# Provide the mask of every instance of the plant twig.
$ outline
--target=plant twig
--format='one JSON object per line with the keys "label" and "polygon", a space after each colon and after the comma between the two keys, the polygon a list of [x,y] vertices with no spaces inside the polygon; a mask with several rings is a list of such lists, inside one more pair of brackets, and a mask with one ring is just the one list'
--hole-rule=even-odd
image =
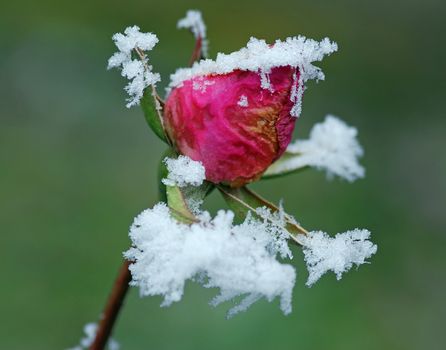
{"label": "plant twig", "polygon": [[189,61],[189,65],[192,66],[194,63],[195,62],[203,58],[202,47],[203,41],[200,35],[196,40],[195,46],[191,57]]}
{"label": "plant twig", "polygon": [[[292,242],[302,245],[302,242],[298,239],[299,234],[307,235],[308,231],[301,226],[286,213],[287,221],[287,227],[296,232],[296,235],[289,232],[291,230],[287,230],[292,241]],[[226,196],[243,206],[255,214],[256,214],[256,208],[252,206],[242,199],[232,193],[231,193],[230,189],[224,187],[220,185],[215,186]],[[246,187],[241,188],[252,197],[256,199],[261,205],[265,206],[275,212],[280,210],[273,204],[259,196],[258,194],[250,190]]]}
{"label": "plant twig", "polygon": [[129,287],[129,283],[131,280],[131,275],[129,269],[130,262],[126,260],[121,267],[102,315],[94,341],[90,347],[90,350],[103,350],[108,342],[118,315]]}

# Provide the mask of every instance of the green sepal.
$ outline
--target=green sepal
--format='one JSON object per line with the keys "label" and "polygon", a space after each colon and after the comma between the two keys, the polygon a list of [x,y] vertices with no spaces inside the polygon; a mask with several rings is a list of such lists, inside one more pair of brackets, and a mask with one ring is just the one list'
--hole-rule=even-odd
{"label": "green sepal", "polygon": [[309,166],[305,166],[294,168],[289,168],[285,170],[280,170],[283,166],[293,158],[299,157],[300,155],[288,152],[285,152],[281,157],[268,167],[266,171],[262,175],[261,179],[269,179],[283,176],[300,172],[309,168]]}
{"label": "green sepal", "polygon": [[166,134],[162,121],[162,108],[163,108],[161,99],[157,96],[155,90],[151,87],[145,88],[145,90],[140,102],[145,118],[149,126],[156,135],[163,141],[168,144],[171,144]]}
{"label": "green sepal", "polygon": [[162,157],[159,163],[158,170],[158,177],[159,197],[161,201],[167,203],[173,217],[177,220],[183,223],[190,224],[197,220],[190,209],[187,203],[186,198],[178,186],[166,186],[162,180],[168,176],[168,170],[164,160],[166,157],[171,158],[175,158],[179,156],[173,149],[169,148],[164,152]]}
{"label": "green sepal", "polygon": [[178,186],[166,186],[167,203],[173,217],[177,220],[183,223],[190,224],[199,221],[192,212],[187,203],[187,201],[181,190]]}
{"label": "green sepal", "polygon": [[178,158],[178,153],[170,147],[164,153],[160,161],[158,169],[158,178],[159,196],[160,200],[168,204],[172,214],[178,221],[189,224],[199,221],[194,214],[194,213],[190,206],[190,200],[199,201],[203,200],[212,192],[215,187],[211,182],[205,181],[201,186],[188,186],[184,187],[172,186],[166,186],[162,180],[168,176],[168,170],[164,160],[166,157],[171,158]]}

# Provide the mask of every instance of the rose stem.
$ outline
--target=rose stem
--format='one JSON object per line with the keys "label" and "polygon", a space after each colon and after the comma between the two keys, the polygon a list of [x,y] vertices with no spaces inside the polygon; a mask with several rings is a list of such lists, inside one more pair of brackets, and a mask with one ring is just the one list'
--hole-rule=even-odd
{"label": "rose stem", "polygon": [[192,66],[194,62],[200,60],[202,57],[203,59],[202,48],[202,38],[199,36],[196,40],[195,46],[191,57],[189,63],[190,66]]}
{"label": "rose stem", "polygon": [[120,310],[129,287],[129,283],[131,280],[131,275],[129,269],[129,261],[125,260],[121,267],[117,278],[114,284],[98,326],[94,341],[90,347],[90,350],[103,350],[110,336]]}

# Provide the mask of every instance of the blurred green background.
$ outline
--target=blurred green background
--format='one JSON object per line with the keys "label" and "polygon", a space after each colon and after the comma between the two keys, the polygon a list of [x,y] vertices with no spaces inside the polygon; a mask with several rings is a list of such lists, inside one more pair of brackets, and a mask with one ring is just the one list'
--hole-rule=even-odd
{"label": "blurred green background", "polygon": [[[160,308],[161,297],[141,299],[133,288],[116,327],[115,337],[124,349],[390,349],[444,349],[446,340],[445,269],[446,220],[445,216],[446,180],[445,61],[446,3],[442,0],[402,0],[184,1],[19,1],[2,1],[0,17],[0,218],[1,228],[0,349],[63,349],[77,344],[85,323],[97,320],[121,261],[121,254],[129,245],[127,230],[135,215],[156,201],[156,167],[164,145],[147,129],[140,108],[125,109],[124,81],[116,71],[106,72],[106,60],[115,50],[110,35],[134,24],[159,36],[160,42],[150,56],[165,85],[171,72],[187,64],[194,41],[186,31],[176,31],[176,22],[190,8],[201,9],[208,26],[211,54],[239,49],[252,35],[269,40],[300,34],[317,39],[327,36],[339,43],[340,51],[322,62],[327,81],[309,84],[295,137],[306,137],[312,125],[330,112],[357,126],[366,154],[362,161],[367,170],[367,177],[351,185],[339,180],[327,181],[323,173],[311,171],[254,185],[261,194],[276,201],[284,197],[286,207],[305,227],[334,233],[357,227],[369,228],[379,249],[371,264],[349,273],[338,283],[332,274],[326,275],[311,290],[303,286],[307,276],[300,251],[296,250],[293,264],[299,269],[291,316],[282,316],[277,303],[258,302],[247,312],[227,322],[224,317],[228,304],[214,309],[206,304],[216,292],[189,283],[183,300],[169,308]],[[216,194],[211,197],[209,208],[214,210],[223,204]]]}

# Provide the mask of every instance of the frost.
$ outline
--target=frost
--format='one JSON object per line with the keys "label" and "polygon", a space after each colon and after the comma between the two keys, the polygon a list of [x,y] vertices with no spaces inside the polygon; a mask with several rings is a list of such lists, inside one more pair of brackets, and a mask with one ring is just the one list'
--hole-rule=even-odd
{"label": "frost", "polygon": [[276,229],[266,221],[257,220],[249,215],[241,225],[233,225],[234,214],[230,211],[219,211],[215,218],[211,219],[208,213],[202,213],[200,222],[190,225],[180,223],[171,217],[168,207],[163,203],[159,203],[152,209],[147,209],[136,217],[129,234],[133,244],[132,248],[125,252],[125,257],[135,262],[130,267],[132,278],[131,284],[139,287],[141,296],[160,295],[164,297],[162,306],[167,306],[182,299],[186,280],[195,280],[207,288],[219,288],[220,292],[210,303],[215,306],[239,296],[244,296],[239,305],[232,308],[228,313],[228,317],[246,309],[261,297],[270,301],[279,296],[281,310],[286,314],[291,312],[292,291],[295,281],[295,270],[291,265],[282,264],[276,260],[277,250],[275,240],[280,240],[280,237],[274,237]]}
{"label": "frost", "polygon": [[180,187],[184,187],[188,185],[199,186],[202,184],[205,179],[205,169],[201,162],[192,160],[189,157],[180,155],[178,158],[165,158],[163,162],[167,165],[168,174],[167,178],[163,179],[162,182],[166,185],[172,186],[176,185]]}
{"label": "frost", "polygon": [[276,67],[287,66],[298,68],[300,76],[294,79],[294,93],[292,93],[291,100],[295,103],[296,107],[292,109],[292,115],[297,117],[300,112],[300,97],[303,92],[305,82],[312,79],[319,80],[324,80],[324,75],[320,69],[311,63],[322,60],[324,56],[337,51],[337,44],[326,38],[319,42],[300,36],[297,37],[289,37],[284,41],[278,40],[272,45],[267,44],[264,40],[260,40],[255,38],[251,38],[245,47],[235,52],[228,54],[219,53],[215,60],[208,59],[195,62],[193,66],[189,68],[181,68],[171,75],[171,80],[168,90],[181,85],[183,81],[200,76],[219,74],[226,74],[235,70],[252,71],[260,74],[262,88],[267,89],[271,89],[271,85],[269,81],[269,74],[272,68]]}
{"label": "frost", "polygon": [[271,84],[269,75],[270,71],[271,70],[266,71],[262,69],[260,69],[261,88],[264,89],[271,91],[269,92],[274,92],[272,87]]}
{"label": "frost", "polygon": [[[89,348],[93,343],[96,335],[97,329],[98,327],[96,323],[89,323],[84,326],[84,331],[85,335],[80,341],[79,345],[76,346],[66,350],[80,350],[89,349]],[[114,339],[110,339],[108,342],[108,350],[119,350],[120,346],[118,342],[117,343]]]}
{"label": "frost", "polygon": [[207,86],[211,86],[211,85],[215,84],[215,81],[205,79],[205,77],[201,77],[201,78],[194,80],[193,85],[193,90],[197,90],[201,92],[201,93],[205,93],[207,89]]}
{"label": "frost", "polygon": [[206,26],[202,18],[201,12],[197,10],[191,10],[187,11],[186,16],[178,21],[177,26],[178,29],[183,29],[181,28],[189,29],[197,40],[201,39],[201,48],[203,56],[206,57],[208,56],[208,41],[206,37]]}
{"label": "frost", "polygon": [[270,244],[274,245],[274,250],[277,251],[282,258],[293,258],[292,253],[288,246],[287,240],[290,236],[290,232],[286,229],[287,221],[290,222],[295,223],[295,219],[284,212],[283,207],[280,203],[279,210],[274,212],[270,209],[266,207],[260,207],[256,209],[256,214],[260,216],[264,221],[265,226],[270,228],[271,234],[269,245]]}
{"label": "frost", "polygon": [[270,167],[264,175],[269,176],[288,172],[308,166],[314,167],[326,171],[329,177],[336,175],[351,182],[365,176],[365,170],[359,163],[357,159],[363,155],[363,150],[357,139],[357,129],[348,125],[337,117],[328,115],[324,122],[316,124],[310,132],[310,138],[306,140],[298,140],[288,146],[285,155]]}
{"label": "frost", "polygon": [[198,216],[202,215],[202,213],[201,208],[204,201],[203,190],[203,189],[204,188],[191,185],[182,188],[181,192],[182,192],[187,205],[190,210],[193,214]]}
{"label": "frost", "polygon": [[241,95],[239,100],[237,104],[242,107],[247,107],[249,106],[248,99],[246,95]]}
{"label": "frost", "polygon": [[[299,117],[301,113],[302,107],[302,103],[303,93],[305,89],[303,74],[300,74],[298,79],[296,73],[294,73],[293,76],[293,81],[290,99],[293,103],[293,107],[290,111],[290,115],[297,117]],[[302,71],[302,68],[300,68],[300,71]]]}
{"label": "frost", "polygon": [[[119,51],[112,55],[108,62],[108,69],[115,68],[121,68],[121,75],[131,81],[124,88],[130,97],[127,100],[127,108],[138,104],[143,95],[144,89],[151,85],[154,86],[160,81],[160,74],[152,72],[152,67],[148,63],[146,52],[152,50],[154,46],[158,43],[158,38],[153,33],[141,33],[138,26],[125,28],[124,34],[119,33],[114,34],[112,38]],[[137,60],[132,58],[132,51],[137,49],[142,56]]]}
{"label": "frost", "polygon": [[330,270],[334,272],[338,280],[341,278],[343,273],[348,271],[354,265],[360,265],[366,263],[366,259],[371,257],[377,250],[377,246],[368,240],[371,233],[367,230],[357,229],[338,234],[334,238],[325,233],[320,231],[314,231],[305,236],[300,234],[299,238],[300,242],[303,246],[303,250],[307,267],[309,271],[309,276],[306,284],[309,286],[313,285],[323,274]]}

